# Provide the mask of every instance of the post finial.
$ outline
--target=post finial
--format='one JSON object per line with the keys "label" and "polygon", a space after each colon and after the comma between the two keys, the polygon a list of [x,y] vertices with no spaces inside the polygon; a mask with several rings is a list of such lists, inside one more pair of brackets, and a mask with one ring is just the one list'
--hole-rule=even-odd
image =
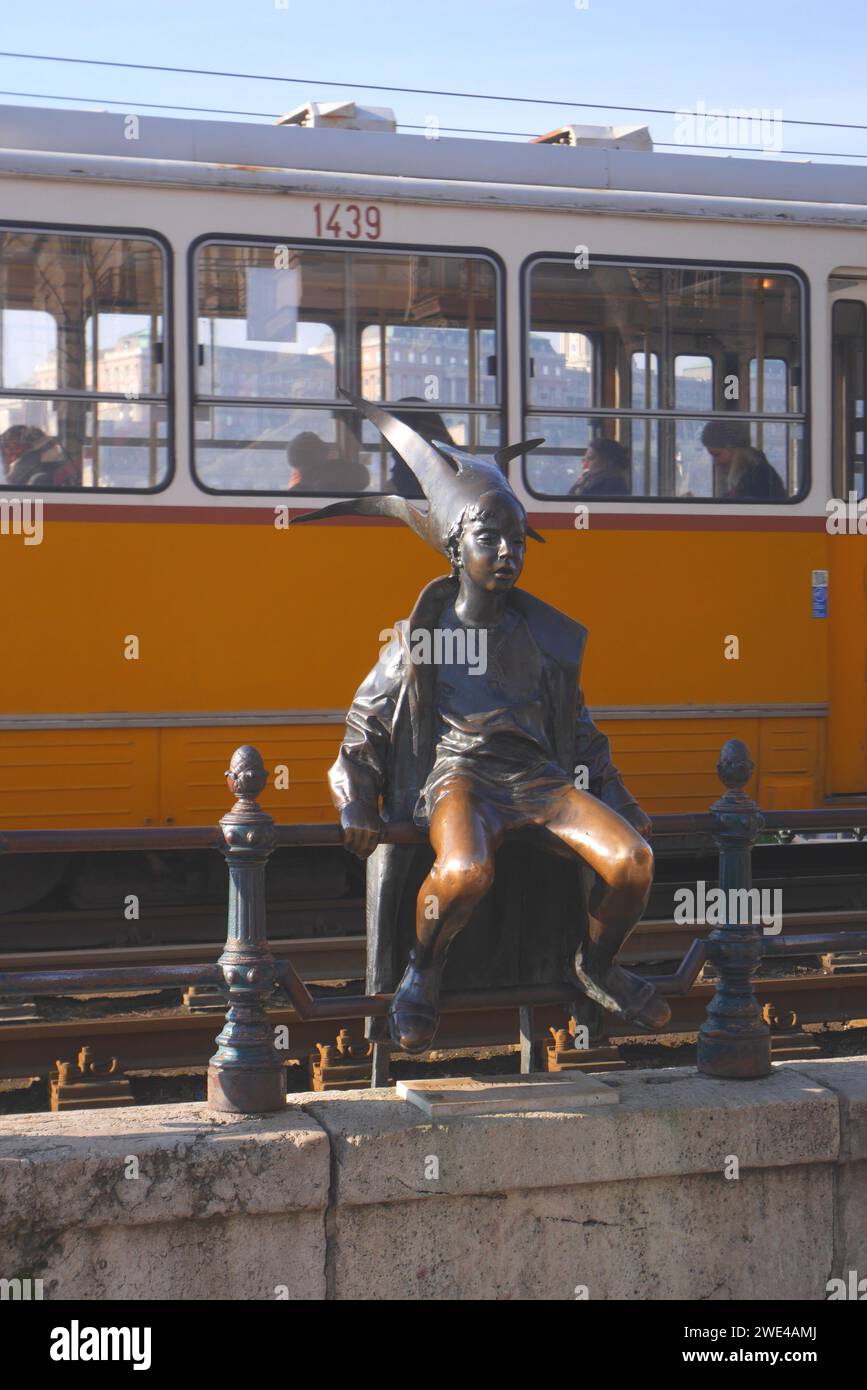
{"label": "post finial", "polygon": [[754,766],[748,747],[741,739],[730,739],[722,748],[716,771],[721,781],[729,791],[742,788],[750,779]]}
{"label": "post finial", "polygon": [[243,745],[237,749],[232,756],[229,769],[225,774],[229,789],[237,800],[248,803],[254,803],[265,787],[268,775],[258,749],[251,745]]}

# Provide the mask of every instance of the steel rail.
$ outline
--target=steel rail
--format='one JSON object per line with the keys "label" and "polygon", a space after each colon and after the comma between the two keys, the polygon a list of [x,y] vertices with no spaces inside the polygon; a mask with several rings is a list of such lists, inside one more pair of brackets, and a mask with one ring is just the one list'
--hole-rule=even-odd
{"label": "steel rail", "polygon": [[[30,969],[38,962],[42,969],[61,971],[70,968],[97,968],[157,963],[174,964],[212,964],[219,946],[206,941],[156,945],[72,948],[63,950],[0,952],[0,971]],[[364,973],[365,941],[363,936],[349,934],[334,937],[270,938],[269,945],[275,958],[293,955],[302,978],[318,981],[330,981],[358,978]]]}
{"label": "steel rail", "polygon": [[[183,1014],[179,1010],[134,1017],[123,1016],[0,1023],[0,1079],[49,1075],[58,1059],[73,1057],[82,1045],[90,1046],[98,1057],[116,1056],[126,1070],[167,1070],[183,1067],[204,1068],[213,1050],[214,1014]],[[799,1025],[867,1020],[867,972],[837,976],[809,976],[756,979],[755,988],[759,1004],[771,1003],[780,1013],[795,1012]],[[492,1002],[488,994],[482,1007],[449,1008],[443,1015],[435,1051],[458,1047],[470,1049],[514,1044],[518,1031],[518,1006]],[[355,1038],[362,1037],[360,1019],[340,1015],[339,1002],[347,996],[334,995],[326,1018],[303,1020],[293,1007],[268,1008],[269,1024],[287,1026],[289,1044],[283,1051],[287,1060],[305,1058],[320,1043],[331,1042],[339,1029],[346,1027]],[[697,1033],[714,992],[714,984],[697,983],[682,996],[671,996],[672,1018],[661,1037]],[[550,1028],[565,1028],[569,1010],[561,1004],[549,1003],[536,1006],[533,1036],[546,1039]],[[606,1040],[641,1039],[653,1044],[658,1035],[644,1035],[633,1025],[611,1018],[605,1032]],[[467,1005],[469,996],[454,996],[452,1001]]]}

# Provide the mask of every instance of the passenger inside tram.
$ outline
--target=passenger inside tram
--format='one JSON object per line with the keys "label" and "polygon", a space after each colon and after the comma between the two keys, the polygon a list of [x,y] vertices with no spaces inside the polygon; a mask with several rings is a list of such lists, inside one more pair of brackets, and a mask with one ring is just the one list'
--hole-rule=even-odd
{"label": "passenger inside tram", "polygon": [[786,499],[786,490],[776,470],[761,450],[751,446],[732,450],[726,477],[726,490],[721,494],[724,499],[742,501],[778,501]]}
{"label": "passenger inside tram", "polygon": [[627,449],[615,440],[601,437],[594,440],[585,451],[583,471],[570,492],[570,496],[622,496],[631,494],[631,461]]}
{"label": "passenger inside tram", "polygon": [[777,501],[785,499],[786,491],[778,473],[761,450],[751,445],[749,422],[736,420],[713,420],[704,425],[701,440],[714,462],[714,495],[723,500],[752,501]]}
{"label": "passenger inside tram", "polygon": [[306,492],[359,492],[367,489],[369,481],[367,469],[359,462],[350,459],[333,457],[327,444],[317,435],[310,431],[303,431],[290,442],[287,451],[291,471],[288,490],[302,490]]}
{"label": "passenger inside tram", "polygon": [[57,439],[50,436],[37,426],[13,425],[0,436],[0,446],[6,486],[22,488],[54,488],[75,486],[80,483],[80,473]]}

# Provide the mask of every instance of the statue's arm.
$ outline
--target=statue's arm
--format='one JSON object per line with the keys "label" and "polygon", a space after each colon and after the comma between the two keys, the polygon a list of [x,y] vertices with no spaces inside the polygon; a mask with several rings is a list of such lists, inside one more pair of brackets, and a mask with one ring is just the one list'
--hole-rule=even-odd
{"label": "statue's arm", "polygon": [[590,792],[625,818],[646,838],[652,830],[650,819],[626,787],[617,768],[612,762],[609,740],[595,725],[584,702],[583,692],[579,690],[575,748],[575,766],[587,766]]}
{"label": "statue's arm", "polygon": [[328,775],[332,799],[340,813],[348,847],[363,855],[372,852],[381,829],[378,811],[379,800],[384,788],[393,720],[401,685],[401,657],[398,641],[393,641],[358,689],[347,716],[345,735],[337,758]]}

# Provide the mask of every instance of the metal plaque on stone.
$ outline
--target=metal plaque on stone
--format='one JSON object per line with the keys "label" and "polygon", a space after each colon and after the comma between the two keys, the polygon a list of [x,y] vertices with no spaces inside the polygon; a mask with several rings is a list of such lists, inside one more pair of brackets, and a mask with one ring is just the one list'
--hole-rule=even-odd
{"label": "metal plaque on stone", "polygon": [[434,1078],[396,1082],[399,1096],[420,1109],[430,1118],[457,1117],[476,1114],[519,1113],[582,1112],[592,1107],[618,1103],[619,1090],[585,1074],[530,1073],[523,1076]]}

